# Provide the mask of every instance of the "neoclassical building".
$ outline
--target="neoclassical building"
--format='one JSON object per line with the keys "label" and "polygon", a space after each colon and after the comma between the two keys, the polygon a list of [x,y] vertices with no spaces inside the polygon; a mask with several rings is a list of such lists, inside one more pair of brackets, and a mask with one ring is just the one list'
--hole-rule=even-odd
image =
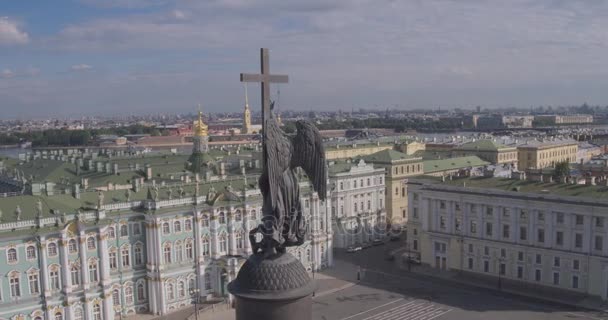
{"label": "neoclassical building", "polygon": [[363,159],[355,160],[331,161],[329,167],[329,178],[331,191],[331,211],[334,248],[346,248],[352,245],[370,241],[382,234],[381,229],[386,227],[384,168],[376,168],[371,164],[367,164]]}
{"label": "neoclassical building", "polygon": [[566,291],[586,294],[608,300],[608,196],[604,186],[582,185],[570,188],[558,183],[531,184],[526,181],[492,178],[471,178],[447,181],[420,179],[410,180],[408,193],[411,216],[408,222],[408,248],[420,253],[422,263],[438,269],[453,270],[485,278],[490,282],[496,280],[529,285],[540,288]]}

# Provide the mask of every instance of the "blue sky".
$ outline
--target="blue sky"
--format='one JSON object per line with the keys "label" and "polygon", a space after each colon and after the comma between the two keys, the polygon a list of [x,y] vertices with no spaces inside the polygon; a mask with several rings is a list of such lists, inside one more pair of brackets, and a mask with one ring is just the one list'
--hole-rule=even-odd
{"label": "blue sky", "polygon": [[[281,108],[296,110],[377,107],[487,107],[590,104],[608,105],[608,18],[608,1],[598,0],[400,0],[98,0],[0,0],[0,116],[4,118],[156,113],[166,111],[192,111],[199,102],[209,111],[235,111],[243,109],[243,85],[237,81],[239,72],[258,72],[259,47],[271,48],[271,71],[289,74],[291,83],[281,86]],[[258,108],[258,86],[250,85],[250,102]]]}

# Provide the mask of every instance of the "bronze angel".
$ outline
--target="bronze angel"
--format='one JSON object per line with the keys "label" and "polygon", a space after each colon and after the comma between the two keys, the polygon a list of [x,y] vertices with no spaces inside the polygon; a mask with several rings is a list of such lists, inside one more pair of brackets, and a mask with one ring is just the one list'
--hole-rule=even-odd
{"label": "bronze angel", "polygon": [[[285,247],[301,245],[305,241],[306,225],[302,212],[300,197],[299,181],[296,169],[301,167],[307,175],[314,190],[318,193],[320,200],[325,200],[326,194],[327,173],[325,159],[325,154],[320,133],[311,121],[296,121],[297,133],[292,137],[287,135],[280,127],[275,117],[271,115],[264,125],[263,138],[263,171],[259,181],[259,185],[263,198],[263,210],[262,224],[250,231],[250,239],[254,253],[263,252],[268,255],[285,252]],[[254,236],[258,233],[262,233],[262,240],[257,242]]]}

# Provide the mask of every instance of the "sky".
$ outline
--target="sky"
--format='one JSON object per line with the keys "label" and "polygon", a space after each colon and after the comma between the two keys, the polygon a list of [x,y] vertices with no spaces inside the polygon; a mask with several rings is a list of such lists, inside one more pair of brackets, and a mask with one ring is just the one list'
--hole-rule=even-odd
{"label": "sky", "polygon": [[[608,1],[594,0],[219,0],[0,0],[0,118],[61,117],[195,111],[200,102],[205,112],[241,111],[244,104],[244,85],[239,82],[239,72],[259,72],[259,47],[270,48],[271,73],[289,74],[289,83],[272,87],[272,93],[282,110],[349,110],[353,108],[472,108],[478,105],[489,108],[552,105],[608,104]],[[250,106],[259,108],[259,84],[248,84]]]}

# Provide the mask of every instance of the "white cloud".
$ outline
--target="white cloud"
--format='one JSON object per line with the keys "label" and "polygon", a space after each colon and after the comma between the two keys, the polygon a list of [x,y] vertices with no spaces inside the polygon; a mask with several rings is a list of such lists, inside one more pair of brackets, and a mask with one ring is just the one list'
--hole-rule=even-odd
{"label": "white cloud", "polygon": [[78,64],[76,65],[72,65],[71,68],[72,71],[84,71],[89,70],[93,68],[91,65],[85,64]]}
{"label": "white cloud", "polygon": [[7,17],[0,17],[0,45],[12,45],[25,44],[29,42],[29,36],[27,32],[21,31],[17,23]]}
{"label": "white cloud", "polygon": [[15,74],[12,70],[8,69],[4,69],[0,74],[1,77],[4,78],[11,78],[15,76]]}

